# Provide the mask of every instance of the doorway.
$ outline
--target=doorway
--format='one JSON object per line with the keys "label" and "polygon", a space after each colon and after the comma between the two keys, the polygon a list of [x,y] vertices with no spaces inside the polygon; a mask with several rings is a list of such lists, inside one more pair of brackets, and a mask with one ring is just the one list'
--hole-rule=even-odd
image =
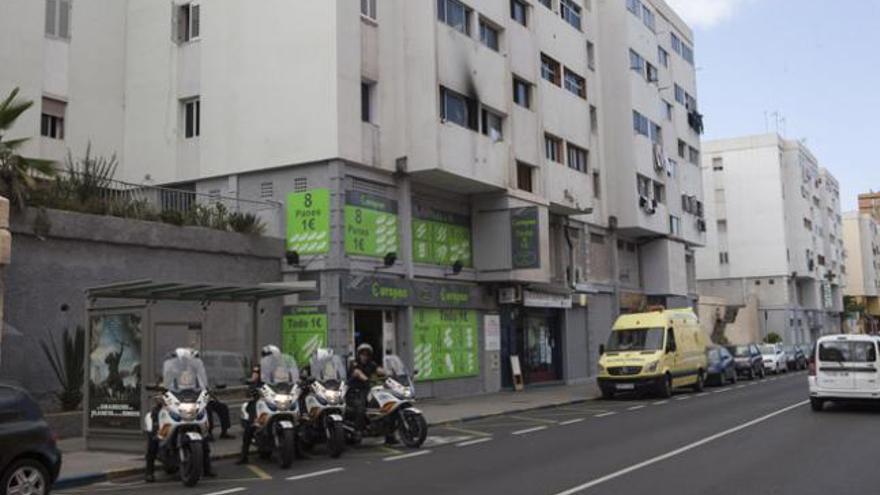
{"label": "doorway", "polygon": [[557,311],[550,309],[540,309],[528,308],[522,312],[520,321],[517,327],[517,351],[520,356],[524,379],[527,384],[553,382],[561,380],[561,359],[562,355],[560,329],[561,319]]}
{"label": "doorway", "polygon": [[396,335],[395,312],[386,310],[356,309],[353,311],[352,324],[355,350],[361,343],[367,343],[372,346],[375,359],[381,360],[384,355],[396,353]]}

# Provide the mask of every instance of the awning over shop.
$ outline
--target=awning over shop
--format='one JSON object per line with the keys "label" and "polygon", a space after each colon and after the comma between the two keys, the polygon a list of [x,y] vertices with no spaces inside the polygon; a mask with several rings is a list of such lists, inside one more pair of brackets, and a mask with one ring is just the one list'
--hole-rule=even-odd
{"label": "awning over shop", "polygon": [[301,293],[316,290],[315,281],[304,281],[247,285],[200,283],[158,282],[146,279],[89,288],[85,291],[89,299],[140,299],[152,301],[238,302],[250,303],[264,299]]}

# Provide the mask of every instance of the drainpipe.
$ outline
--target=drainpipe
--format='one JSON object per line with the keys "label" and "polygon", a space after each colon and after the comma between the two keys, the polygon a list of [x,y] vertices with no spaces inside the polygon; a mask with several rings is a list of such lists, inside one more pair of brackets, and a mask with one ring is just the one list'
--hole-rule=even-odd
{"label": "drainpipe", "polygon": [[569,287],[573,289],[576,287],[575,278],[575,262],[574,264],[575,248],[571,238],[569,229],[570,220],[568,216],[565,217],[564,235],[569,248],[569,254],[567,272],[569,276]]}
{"label": "drainpipe", "polygon": [[[398,256],[403,262],[406,280],[410,281],[414,280],[414,267],[412,251],[412,205],[411,180],[407,172],[407,156],[396,159],[396,171],[395,175],[399,193],[398,198],[401,241]],[[397,351],[405,362],[412,368],[413,360],[409,338],[412,334],[411,330],[414,319],[414,309],[411,305],[407,305],[405,313],[405,320],[402,326],[398,326],[395,338],[398,347]],[[406,328],[406,332],[401,332],[400,328]]]}

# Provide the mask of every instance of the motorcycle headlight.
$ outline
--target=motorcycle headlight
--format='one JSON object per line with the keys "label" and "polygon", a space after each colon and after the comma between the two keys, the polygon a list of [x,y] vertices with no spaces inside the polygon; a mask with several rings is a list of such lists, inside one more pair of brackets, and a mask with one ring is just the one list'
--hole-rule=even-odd
{"label": "motorcycle headlight", "polygon": [[649,373],[657,372],[656,371],[659,365],[659,361],[655,361],[653,362],[648,364],[644,366],[644,372]]}
{"label": "motorcycle headlight", "polygon": [[275,395],[274,401],[276,408],[281,411],[286,411],[290,409],[292,402],[292,397],[289,395]]}
{"label": "motorcycle headlight", "polygon": [[325,389],[323,393],[323,397],[326,402],[331,405],[335,405],[340,403],[342,399],[341,391],[329,390]]}
{"label": "motorcycle headlight", "polygon": [[401,399],[411,399],[413,395],[412,388],[405,386],[394,380],[389,379],[385,382],[391,392],[397,397]]}
{"label": "motorcycle headlight", "polygon": [[185,421],[191,421],[195,420],[198,415],[199,409],[198,404],[194,403],[182,403],[179,408],[179,414],[181,418]]}

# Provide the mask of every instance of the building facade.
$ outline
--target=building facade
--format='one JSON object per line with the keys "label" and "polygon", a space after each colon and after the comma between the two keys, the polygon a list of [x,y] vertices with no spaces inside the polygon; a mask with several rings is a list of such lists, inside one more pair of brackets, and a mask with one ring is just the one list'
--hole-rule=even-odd
{"label": "building facade", "polygon": [[56,160],[91,146],[98,154],[118,154],[120,178],[129,182],[168,185],[205,197],[230,196],[283,203],[284,215],[263,214],[270,234],[287,238],[286,280],[317,280],[319,294],[287,300],[279,340],[302,359],[317,345],[329,345],[343,354],[368,341],[381,353],[397,353],[418,370],[421,394],[447,396],[494,391],[513,384],[511,358],[517,358],[527,384],[584,381],[594,373],[597,350],[619,311],[636,311],[653,302],[679,307],[695,301],[693,247],[704,242],[699,164],[701,117],[697,111],[692,32],[662,0],[342,0],[335,2],[266,1],[257,12],[249,2],[126,0],[109,6],[95,0],[13,0],[0,7],[3,28],[13,11],[22,15],[0,35],[18,44],[0,43],[0,63],[16,69],[0,79],[0,92],[19,85],[24,95],[42,103],[40,115],[28,114],[14,131],[23,135],[42,134],[24,151]]}
{"label": "building facade", "polygon": [[845,213],[843,223],[843,236],[846,253],[846,284],[845,295],[853,298],[856,303],[864,307],[865,320],[860,322],[862,331],[871,332],[880,331],[878,324],[880,317],[880,222],[877,217],[872,216],[870,207],[860,211]]}
{"label": "building facade", "polygon": [[708,221],[707,247],[697,252],[697,271],[700,294],[725,298],[731,305],[742,305],[751,295],[758,296],[762,338],[773,331],[789,343],[812,342],[818,335],[839,332],[845,274],[843,238],[838,183],[801,142],[784,139],[775,134],[704,142],[703,175]]}

